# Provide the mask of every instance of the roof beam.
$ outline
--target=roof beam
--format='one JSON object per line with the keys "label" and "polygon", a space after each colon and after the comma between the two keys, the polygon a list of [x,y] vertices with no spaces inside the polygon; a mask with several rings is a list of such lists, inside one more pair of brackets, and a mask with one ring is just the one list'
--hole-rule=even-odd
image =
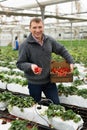
{"label": "roof beam", "polygon": [[[44,17],[45,19],[48,18],[54,18],[64,20],[69,20],[73,22],[79,21],[83,22],[86,21],[87,23],[87,18],[75,17],[68,17],[64,16],[52,15],[46,15],[45,13]],[[6,15],[7,17],[14,16],[23,16],[32,17],[36,17],[40,16],[41,18],[41,14],[29,13],[23,13],[15,12],[9,11],[11,12],[5,11],[0,11],[0,15]]]}
{"label": "roof beam", "polygon": [[37,0],[39,1],[36,3],[34,3],[30,4],[32,3],[21,6],[17,6],[17,8],[27,9],[41,7],[42,5],[42,7],[50,5],[58,4],[63,3],[75,1],[79,1],[77,0],[57,0],[53,1],[55,0],[49,0],[41,1]]}

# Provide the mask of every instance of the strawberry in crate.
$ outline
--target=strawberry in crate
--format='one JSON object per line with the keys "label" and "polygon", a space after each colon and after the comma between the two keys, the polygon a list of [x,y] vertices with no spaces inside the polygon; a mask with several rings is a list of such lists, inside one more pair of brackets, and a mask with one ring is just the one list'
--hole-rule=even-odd
{"label": "strawberry in crate", "polygon": [[65,61],[60,62],[54,61],[52,62],[51,63],[50,76],[51,82],[72,82],[73,80],[73,74],[71,72],[70,68],[70,64]]}

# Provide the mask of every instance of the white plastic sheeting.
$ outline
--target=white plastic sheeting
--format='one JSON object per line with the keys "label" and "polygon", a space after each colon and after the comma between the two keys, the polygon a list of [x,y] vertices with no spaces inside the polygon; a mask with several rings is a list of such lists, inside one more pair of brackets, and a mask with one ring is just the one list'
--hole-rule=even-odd
{"label": "white plastic sheeting", "polygon": [[[72,120],[64,121],[59,117],[54,117],[50,119],[49,119],[45,113],[45,112],[48,108],[48,107],[41,105],[42,106],[38,106],[38,104],[30,108],[24,108],[23,111],[19,110],[21,109],[15,106],[11,109],[10,108],[8,109],[10,114],[14,115],[23,119],[25,119],[41,124],[47,126],[52,126],[52,127],[57,129],[55,130],[78,130],[76,129],[81,130],[79,129],[83,127],[83,122],[82,118],[78,123],[76,123]],[[38,109],[38,107],[41,107],[41,109]],[[80,116],[79,114],[78,116]]]}
{"label": "white plastic sheeting", "polygon": [[[21,8],[25,9],[23,8],[27,9],[39,7],[39,5],[44,6],[56,4],[60,3],[71,2],[76,0],[54,0],[56,1],[50,0],[35,0],[29,1],[31,0],[27,1],[29,0],[8,0],[3,2],[2,1],[2,5],[3,5],[7,7],[14,7],[19,8],[23,9]],[[77,0],[77,1],[78,1],[79,0]]]}

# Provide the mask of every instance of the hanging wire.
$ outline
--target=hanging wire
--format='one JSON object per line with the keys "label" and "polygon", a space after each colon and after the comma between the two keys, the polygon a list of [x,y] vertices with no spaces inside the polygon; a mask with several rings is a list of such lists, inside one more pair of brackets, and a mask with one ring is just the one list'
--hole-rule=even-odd
{"label": "hanging wire", "polygon": [[[42,109],[42,107],[40,103],[39,106],[37,107],[37,105],[35,105],[35,111],[36,111],[36,113],[48,124],[49,127],[51,128],[52,127],[48,120],[45,119],[39,112],[39,111],[38,111],[39,109]],[[50,103],[53,103],[53,101],[51,99],[43,99],[39,103],[43,102],[50,101]],[[38,109],[38,110],[37,110]]]}

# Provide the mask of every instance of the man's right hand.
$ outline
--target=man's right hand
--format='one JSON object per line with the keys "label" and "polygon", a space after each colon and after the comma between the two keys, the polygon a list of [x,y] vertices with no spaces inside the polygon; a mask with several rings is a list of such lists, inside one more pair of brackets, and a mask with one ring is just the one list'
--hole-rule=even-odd
{"label": "man's right hand", "polygon": [[43,69],[35,64],[33,64],[32,63],[31,68],[35,75],[36,74],[41,74],[42,70]]}

